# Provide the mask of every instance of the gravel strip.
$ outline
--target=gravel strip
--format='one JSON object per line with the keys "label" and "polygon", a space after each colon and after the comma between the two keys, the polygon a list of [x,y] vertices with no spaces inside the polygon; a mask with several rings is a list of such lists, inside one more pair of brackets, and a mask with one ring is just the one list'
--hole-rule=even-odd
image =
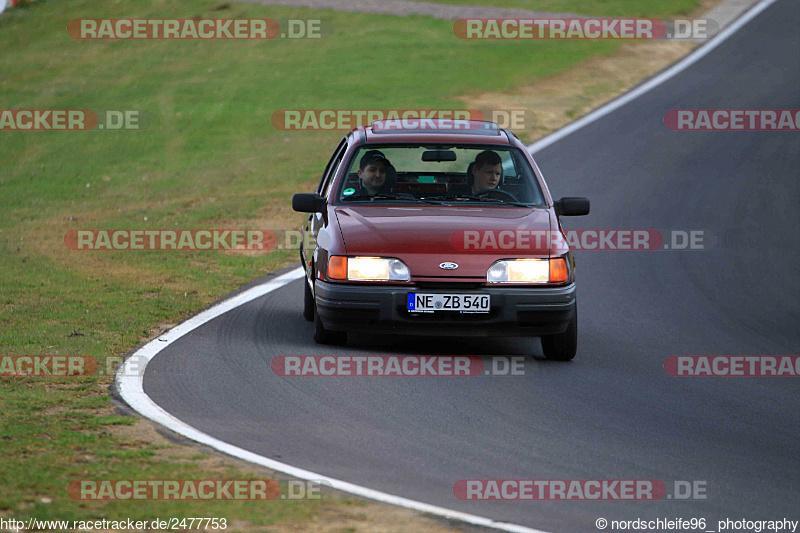
{"label": "gravel strip", "polygon": [[340,11],[401,16],[414,15],[425,15],[440,19],[453,20],[464,18],[523,18],[542,17],[557,18],[576,17],[577,15],[566,13],[538,12],[521,9],[475,6],[464,6],[400,0],[234,0],[240,3],[304,7],[319,9],[330,9]]}

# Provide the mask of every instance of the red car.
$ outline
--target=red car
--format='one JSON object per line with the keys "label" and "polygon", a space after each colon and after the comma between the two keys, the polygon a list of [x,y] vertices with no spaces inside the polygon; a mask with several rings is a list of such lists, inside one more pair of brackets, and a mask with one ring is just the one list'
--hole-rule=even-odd
{"label": "red car", "polygon": [[294,195],[292,209],[310,214],[305,226],[300,258],[306,271],[304,317],[315,322],[315,341],[326,344],[345,342],[347,332],[379,332],[445,336],[538,336],[547,359],[571,360],[577,351],[577,315],[574,261],[558,217],[589,214],[589,201],[584,198],[565,198],[553,201],[538,167],[522,142],[512,133],[489,122],[451,121],[382,121],[352,130],[340,143],[326,167],[316,193]]}

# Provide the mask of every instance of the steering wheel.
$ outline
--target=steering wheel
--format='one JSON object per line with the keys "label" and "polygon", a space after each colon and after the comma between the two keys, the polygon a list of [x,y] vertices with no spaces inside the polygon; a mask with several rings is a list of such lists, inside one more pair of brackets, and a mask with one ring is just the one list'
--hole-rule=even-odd
{"label": "steering wheel", "polygon": [[513,202],[518,203],[519,201],[513,194],[507,191],[500,189],[483,189],[472,195],[477,197],[486,196],[490,196],[494,195],[502,197],[499,199],[507,199]]}

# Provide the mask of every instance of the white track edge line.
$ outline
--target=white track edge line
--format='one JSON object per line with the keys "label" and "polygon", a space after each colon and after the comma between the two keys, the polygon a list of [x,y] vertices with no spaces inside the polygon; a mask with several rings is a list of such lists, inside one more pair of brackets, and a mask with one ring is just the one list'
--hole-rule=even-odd
{"label": "white track edge line", "polygon": [[237,458],[301,479],[319,482],[335,489],[370,499],[474,525],[518,533],[547,533],[535,529],[456,511],[393,495],[302,469],[264,457],[207,435],[170,414],[154,402],[143,390],[143,378],[148,363],[163,349],[198,327],[227,312],[304,276],[303,268],[297,268],[260,285],[255,286],[200,313],[146,344],[126,359],[116,375],[117,388],[122,399],[139,414],[183,436]]}
{"label": "white track edge line", "polygon": [[763,0],[743,14],[709,41],[693,51],[681,61],[629,92],[603,106],[598,108],[574,122],[527,146],[528,150],[533,154],[547,147],[561,139],[620,108],[673,77],[709,54],[743,26],[778,0]]}
{"label": "white track edge line", "polygon": [[[147,364],[165,347],[205,323],[227,312],[304,276],[303,268],[298,268],[269,281],[247,290],[200,313],[146,344],[129,357],[120,368],[116,376],[116,383],[121,398],[133,409],[143,416],[181,435],[235,457],[302,479],[328,483],[332,488],[370,499],[480,526],[518,533],[547,533],[543,531],[460,512],[393,495],[305,470],[261,456],[217,439],[200,431],[171,415],[155,403],[143,390],[143,379]],[[630,102],[684,70],[715,49],[743,26],[778,0],[764,0],[727,27],[710,41],[670,68],[628,93],[527,147],[531,153],[539,151]]]}

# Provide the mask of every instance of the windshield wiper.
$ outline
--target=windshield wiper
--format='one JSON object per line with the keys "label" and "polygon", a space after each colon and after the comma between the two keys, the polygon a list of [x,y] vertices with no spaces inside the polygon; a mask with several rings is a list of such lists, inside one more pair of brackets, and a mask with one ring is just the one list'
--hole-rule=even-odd
{"label": "windshield wiper", "polygon": [[386,200],[409,201],[420,202],[432,204],[438,204],[436,203],[424,198],[417,198],[412,195],[405,196],[401,196],[386,194],[378,194],[370,196],[371,195],[360,194],[360,195],[345,197],[342,201],[359,200],[366,200],[373,201],[377,199],[380,200]]}
{"label": "windshield wiper", "polygon": [[438,203],[442,203],[442,201],[463,200],[482,202],[501,203],[518,207],[530,207],[533,205],[520,202],[514,202],[505,200],[498,198],[480,197],[469,195],[447,195],[449,196],[429,197],[423,199],[428,200],[438,200]]}
{"label": "windshield wiper", "polygon": [[445,196],[435,197],[442,200],[476,200],[480,202],[481,198],[470,195],[449,195]]}
{"label": "windshield wiper", "polygon": [[343,201],[360,200],[367,200],[372,201],[375,199],[398,199],[395,195],[379,194],[374,195],[362,194],[358,195],[350,196],[346,196],[342,198]]}

